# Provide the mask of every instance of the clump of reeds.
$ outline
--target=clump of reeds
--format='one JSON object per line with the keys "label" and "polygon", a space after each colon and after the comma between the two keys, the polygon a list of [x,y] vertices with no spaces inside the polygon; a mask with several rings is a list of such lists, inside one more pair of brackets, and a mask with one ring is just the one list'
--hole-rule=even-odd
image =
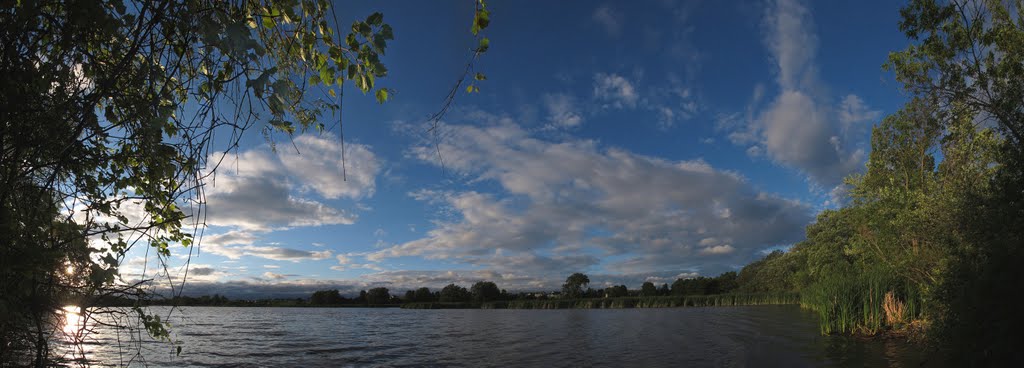
{"label": "clump of reeds", "polygon": [[905,305],[901,300],[897,299],[892,291],[888,291],[885,295],[883,303],[883,309],[885,313],[887,324],[891,326],[897,326],[897,324],[902,324],[905,316]]}

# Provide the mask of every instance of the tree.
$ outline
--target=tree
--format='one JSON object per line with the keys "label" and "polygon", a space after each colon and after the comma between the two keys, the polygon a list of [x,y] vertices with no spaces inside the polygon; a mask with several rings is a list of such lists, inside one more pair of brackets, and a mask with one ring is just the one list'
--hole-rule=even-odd
{"label": "tree", "polygon": [[317,305],[332,305],[341,304],[343,300],[338,290],[329,290],[317,291],[313,293],[310,300],[310,304]]}
{"label": "tree", "polygon": [[568,277],[562,287],[562,293],[568,298],[577,298],[582,294],[583,290],[590,282],[588,276],[582,273],[574,273]]}
{"label": "tree", "polygon": [[623,297],[628,296],[628,288],[624,285],[615,286],[609,287],[605,289],[605,295],[610,298]]}
{"label": "tree", "polygon": [[384,287],[376,287],[370,289],[366,294],[366,302],[371,305],[378,304],[386,304],[390,302],[391,298],[388,288]]}
{"label": "tree", "polygon": [[[348,84],[384,103],[393,93],[376,83],[388,73],[381,59],[394,32],[378,12],[347,26],[339,25],[327,0],[153,1],[13,1],[0,4],[0,124],[0,301],[4,316],[0,322],[0,363],[48,365],[49,335],[67,302],[84,307],[87,326],[93,313],[124,313],[124,309],[98,310],[97,299],[145,298],[155,277],[147,275],[140,280],[121,280],[118,270],[132,246],[151,246],[159,259],[165,261],[175,246],[189,252],[202,240],[192,235],[203,226],[203,185],[245,131],[258,126],[273,146],[275,134],[324,129],[340,110],[342,85]],[[130,310],[153,337],[171,342],[165,323],[137,307]],[[475,36],[490,23],[485,5],[478,0],[472,27]],[[162,286],[178,296],[186,280],[182,277]],[[473,58],[486,51],[490,41],[481,37]]]}
{"label": "tree", "polygon": [[716,279],[718,282],[718,293],[729,293],[735,291],[739,286],[737,280],[737,274],[734,270],[720,274]]}
{"label": "tree", "polygon": [[463,287],[453,284],[449,284],[441,290],[439,298],[440,302],[466,302],[470,300],[471,296],[467,289]]}
{"label": "tree", "polygon": [[958,160],[959,164],[949,166],[967,169],[961,173],[995,168],[990,176],[982,175],[982,181],[950,171],[954,192],[943,191],[944,212],[930,212],[951,221],[943,223],[956,230],[946,243],[951,254],[942,264],[949,266],[936,273],[936,337],[946,348],[955,351],[961,365],[1011,366],[1024,364],[1024,357],[1009,337],[1024,326],[1024,319],[1015,308],[1001,303],[1002,295],[1016,295],[1024,291],[1020,281],[1024,276],[1020,265],[1024,259],[1020,244],[1024,243],[1024,152],[1024,51],[1024,24],[1021,20],[1021,3],[1008,1],[959,0],[948,1],[914,0],[901,10],[900,29],[914,42],[904,50],[890,54],[886,68],[892,70],[905,89],[922,98],[933,100],[946,113],[967,112],[964,120],[971,122],[968,128],[949,135],[972,140],[977,136],[976,122],[993,122],[1004,138],[993,156],[996,165],[985,167],[985,153],[969,146],[961,146],[958,153],[971,152],[969,160]]}
{"label": "tree", "polygon": [[492,301],[497,299],[501,296],[501,292],[494,282],[486,281],[481,281],[476,283],[471,287],[470,291],[474,300],[478,302]]}
{"label": "tree", "polygon": [[651,282],[647,281],[642,284],[640,292],[640,296],[656,296],[658,293],[657,287]]}
{"label": "tree", "polygon": [[417,302],[430,302],[435,300],[433,293],[430,292],[429,288],[423,287],[416,289],[415,294],[413,300]]}

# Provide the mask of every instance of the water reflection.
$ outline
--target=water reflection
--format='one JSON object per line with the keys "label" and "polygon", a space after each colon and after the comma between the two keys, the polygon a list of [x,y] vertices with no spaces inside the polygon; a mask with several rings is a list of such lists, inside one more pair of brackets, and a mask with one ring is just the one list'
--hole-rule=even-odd
{"label": "water reflection", "polygon": [[79,336],[85,327],[85,318],[82,314],[82,311],[80,307],[72,305],[62,307],[63,313],[62,329],[65,335],[70,336]]}

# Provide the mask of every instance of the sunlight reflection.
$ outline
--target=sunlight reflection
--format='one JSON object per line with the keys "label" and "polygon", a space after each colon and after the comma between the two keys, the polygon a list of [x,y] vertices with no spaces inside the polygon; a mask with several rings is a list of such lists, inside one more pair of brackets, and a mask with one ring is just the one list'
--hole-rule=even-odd
{"label": "sunlight reflection", "polygon": [[64,333],[70,335],[77,335],[84,327],[85,319],[82,315],[80,307],[72,305],[63,306],[63,315],[64,319],[63,328]]}

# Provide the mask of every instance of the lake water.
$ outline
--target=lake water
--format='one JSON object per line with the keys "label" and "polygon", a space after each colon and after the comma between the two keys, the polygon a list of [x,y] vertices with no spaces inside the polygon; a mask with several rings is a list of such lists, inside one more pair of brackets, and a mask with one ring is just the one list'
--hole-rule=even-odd
{"label": "lake water", "polygon": [[[185,307],[171,314],[174,338],[181,341],[182,351],[177,357],[168,343],[144,343],[141,348],[147,366],[302,367],[384,366],[493,367],[703,367],[763,366],[794,367],[838,366],[903,367],[919,366],[923,360],[921,348],[897,341],[867,341],[846,337],[820,337],[814,315],[795,306],[755,306],[700,308],[534,310],[420,310],[340,308],[257,308]],[[118,365],[133,357],[131,353],[118,354],[118,335],[109,328],[99,328],[91,341],[84,345],[85,356],[95,365]],[[143,365],[137,356],[131,365]],[[128,337],[123,330],[120,337],[124,342]],[[156,309],[165,314],[169,309]]]}

